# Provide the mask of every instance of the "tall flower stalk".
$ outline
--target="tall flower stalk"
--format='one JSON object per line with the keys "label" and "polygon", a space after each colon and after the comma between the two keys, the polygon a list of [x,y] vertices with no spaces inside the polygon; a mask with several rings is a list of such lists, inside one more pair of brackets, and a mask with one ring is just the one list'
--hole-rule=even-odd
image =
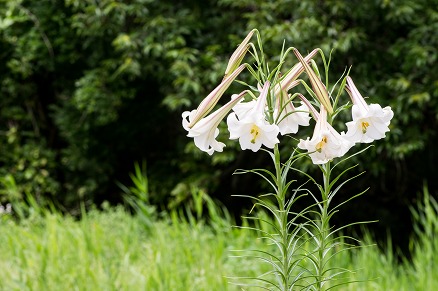
{"label": "tall flower stalk", "polygon": [[316,247],[317,254],[315,268],[315,290],[323,290],[323,287],[326,281],[326,275],[327,264],[329,253],[330,248],[328,245],[330,241],[330,225],[329,206],[330,202],[329,198],[330,192],[330,178],[331,174],[330,161],[321,166],[323,177],[323,187],[321,190],[321,201],[319,205],[320,213],[320,219],[318,224],[317,222],[317,229],[315,238],[317,249]]}
{"label": "tall flower stalk", "polygon": [[277,191],[275,196],[278,204],[278,216],[277,221],[279,233],[279,237],[277,246],[280,252],[280,256],[279,263],[280,267],[277,275],[278,281],[278,286],[280,290],[290,290],[299,279],[299,277],[293,278],[290,274],[294,266],[300,260],[295,260],[296,255],[293,242],[299,233],[297,232],[298,228],[293,228],[293,224],[289,220],[289,214],[294,201],[290,199],[288,202],[287,192],[289,186],[286,179],[289,169],[289,165],[281,165],[280,151],[277,144],[274,148],[274,156],[273,154],[274,161]]}
{"label": "tall flower stalk", "polygon": [[[254,29],[246,37],[231,56],[221,82],[200,104],[197,109],[183,113],[183,126],[199,149],[211,155],[216,151],[222,151],[226,144],[216,141],[219,134],[218,125],[226,119],[231,140],[237,140],[242,150],[263,151],[268,153],[272,160],[274,173],[267,169],[237,170],[236,174],[253,173],[264,179],[272,188],[272,192],[258,196],[241,196],[253,199],[256,210],[250,218],[256,222],[254,226],[244,227],[257,231],[273,248],[257,250],[252,255],[270,266],[272,270],[254,278],[256,283],[247,286],[256,285],[268,290],[328,290],[342,284],[338,279],[349,271],[331,265],[331,259],[339,252],[347,249],[342,244],[338,232],[349,225],[332,228],[330,221],[341,205],[363,193],[352,196],[334,206],[333,199],[343,185],[352,179],[341,180],[344,175],[356,166],[351,166],[340,170],[340,174],[332,178],[333,169],[344,164],[350,157],[363,151],[347,156],[347,154],[356,143],[369,143],[374,140],[383,138],[388,131],[393,114],[391,108],[375,104],[367,105],[350,77],[344,75],[337,84],[338,92],[334,99],[328,85],[328,66],[320,49],[313,49],[310,54],[304,57],[293,47],[281,51],[279,64],[273,66],[267,63],[268,58],[264,53],[260,33]],[[234,94],[218,109],[211,113],[230,86],[245,69],[249,71],[252,79],[238,82],[247,86],[240,94]],[[347,123],[348,133],[338,132],[333,126],[333,121],[351,107],[353,120]],[[319,167],[322,173],[322,184],[301,168],[306,157]],[[326,75],[324,85],[314,60],[319,52],[322,57]],[[312,117],[316,122],[312,137],[301,138],[300,127],[310,126]],[[314,199],[314,203],[298,209],[295,201],[307,195]],[[286,58],[294,57],[295,63],[289,70],[283,68]],[[308,181],[316,185],[321,195],[316,194],[306,187]],[[338,105],[342,95],[350,95],[353,106],[347,101]],[[308,98],[295,91],[299,86],[308,92]],[[253,58],[252,65],[244,62],[248,51]],[[297,181],[299,177],[305,177],[309,180],[300,185]],[[270,214],[270,219],[261,215],[262,210]],[[262,224],[270,225],[267,230],[257,226]],[[284,153],[288,148],[290,152],[285,160]],[[280,146],[286,141],[290,142],[284,147]],[[286,135],[294,137],[285,141]],[[257,40],[255,44],[251,41],[255,36]]]}

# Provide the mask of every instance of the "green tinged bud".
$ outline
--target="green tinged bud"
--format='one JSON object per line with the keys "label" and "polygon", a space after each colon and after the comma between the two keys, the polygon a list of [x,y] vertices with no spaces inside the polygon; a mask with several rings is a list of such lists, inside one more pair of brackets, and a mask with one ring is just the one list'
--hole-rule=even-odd
{"label": "green tinged bud", "polygon": [[200,103],[193,118],[187,127],[191,128],[200,120],[204,117],[212,110],[224,93],[228,88],[234,80],[242,71],[247,65],[244,64],[240,66],[234,71],[233,71],[231,75],[226,78]]}
{"label": "green tinged bud", "polygon": [[238,47],[233,53],[229,61],[226,69],[225,72],[224,78],[225,78],[235,70],[238,68],[250,46],[249,43],[250,40],[256,30],[257,29],[252,29],[248,34],[242,42]]}
{"label": "green tinged bud", "polygon": [[331,114],[333,113],[333,110],[327,90],[324,85],[320,79],[316,74],[314,71],[307,63],[303,58],[297,49],[294,49],[294,52],[297,57],[300,61],[304,68],[304,69],[309,77],[311,84],[313,90],[317,97],[319,102],[325,107],[327,111]]}

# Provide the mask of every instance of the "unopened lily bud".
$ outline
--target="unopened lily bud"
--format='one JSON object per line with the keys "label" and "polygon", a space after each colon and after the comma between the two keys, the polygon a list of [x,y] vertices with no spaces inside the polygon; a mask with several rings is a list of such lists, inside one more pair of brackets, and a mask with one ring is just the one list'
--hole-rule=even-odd
{"label": "unopened lily bud", "polygon": [[328,113],[332,114],[333,110],[327,90],[324,85],[320,79],[313,70],[303,58],[297,49],[294,49],[294,52],[297,57],[300,61],[304,68],[304,69],[309,77],[311,84],[313,90],[320,103],[325,107]]}
{"label": "unopened lily bud", "polygon": [[192,128],[195,124],[209,113],[214,107],[218,101],[234,80],[242,71],[247,65],[243,64],[236,69],[233,73],[222,81],[220,85],[219,85],[200,103],[198,107],[190,116],[190,121],[187,128]]}
{"label": "unopened lily bud", "polygon": [[[279,83],[280,84],[276,86],[275,90],[275,94],[277,97],[280,92],[280,90],[283,90],[283,93],[288,91],[293,85],[294,83],[304,70],[304,67],[300,61],[299,63],[295,64],[291,70],[283,77],[281,79]],[[314,56],[318,53],[318,49],[314,49],[314,50],[305,57],[304,56],[304,61],[307,63],[311,61]]]}
{"label": "unopened lily bud", "polygon": [[240,65],[250,46],[249,43],[250,40],[256,30],[254,29],[249,32],[249,33],[238,47],[233,53],[229,61],[226,69],[225,72],[224,78],[225,78],[235,70]]}

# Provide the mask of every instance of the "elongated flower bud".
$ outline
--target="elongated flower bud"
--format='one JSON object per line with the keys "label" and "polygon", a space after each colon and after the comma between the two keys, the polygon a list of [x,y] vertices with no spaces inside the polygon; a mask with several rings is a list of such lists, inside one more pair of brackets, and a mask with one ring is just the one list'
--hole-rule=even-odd
{"label": "elongated flower bud", "polygon": [[324,85],[316,74],[303,58],[297,49],[294,49],[294,52],[297,57],[300,61],[301,63],[304,67],[304,69],[309,77],[313,90],[317,97],[319,101],[326,109],[330,114],[333,113],[333,109],[331,105],[327,90]]}
{"label": "elongated flower bud", "polygon": [[[301,74],[304,70],[304,68],[301,62],[300,62],[296,64],[295,64],[289,72],[287,72],[285,76],[281,78],[280,82],[275,86],[275,96],[279,96],[280,92],[282,92],[282,98],[286,98],[287,96],[287,91],[289,90],[296,85],[296,81]],[[313,57],[317,54],[318,50],[316,48],[303,59],[307,62],[305,63],[307,63],[311,61]]]}
{"label": "elongated flower bud", "polygon": [[228,88],[234,80],[242,71],[247,65],[243,64],[236,69],[231,75],[223,80],[220,85],[217,86],[199,105],[189,123],[188,128],[193,127],[196,123],[210,112],[214,107],[223,94]]}
{"label": "elongated flower bud", "polygon": [[233,53],[228,63],[227,67],[225,71],[224,78],[225,78],[235,70],[239,66],[247,52],[250,46],[249,41],[253,35],[256,30],[257,29],[252,29],[249,33],[238,47]]}

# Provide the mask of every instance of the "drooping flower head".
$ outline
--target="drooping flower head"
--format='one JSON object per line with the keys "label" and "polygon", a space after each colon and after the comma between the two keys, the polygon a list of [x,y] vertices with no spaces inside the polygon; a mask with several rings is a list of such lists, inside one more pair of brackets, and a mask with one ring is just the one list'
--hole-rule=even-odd
{"label": "drooping flower head", "polygon": [[362,96],[357,89],[351,78],[347,76],[347,85],[346,89],[350,96],[353,102],[352,111],[352,115],[353,121],[346,123],[348,130],[345,136],[352,142],[368,143],[385,137],[385,133],[389,131],[389,127],[388,127],[393,116],[393,112],[389,106],[383,108],[378,104],[367,104]]}
{"label": "drooping flower head", "polygon": [[327,121],[327,112],[324,106],[321,106],[319,115],[316,124],[313,135],[310,140],[309,137],[305,140],[301,139],[298,145],[299,148],[307,150],[314,164],[324,164],[337,157],[341,157],[346,154],[353,144],[353,143],[346,139],[343,133],[339,134]]}
{"label": "drooping flower head", "polygon": [[279,143],[277,136],[279,132],[278,126],[274,124],[270,124],[266,119],[265,114],[266,99],[268,94],[270,84],[268,80],[264,85],[259,97],[255,103],[251,103],[251,108],[244,103],[241,105],[236,105],[234,112],[229,115],[227,119],[228,128],[230,133],[230,139],[238,139],[242,150],[249,149],[255,152],[257,151],[264,145],[269,148],[273,148],[275,144]]}
{"label": "drooping flower head", "polygon": [[207,116],[198,121],[193,127],[189,128],[189,122],[188,118],[192,112],[187,111],[182,114],[183,122],[183,126],[188,132],[188,137],[193,137],[195,145],[202,151],[206,152],[210,155],[212,155],[214,151],[222,152],[225,144],[216,140],[217,136],[219,135],[219,131],[218,126],[222,119],[225,117],[235,104],[239,102],[247,92],[244,91],[238,95],[234,95],[230,101],[226,104]]}

